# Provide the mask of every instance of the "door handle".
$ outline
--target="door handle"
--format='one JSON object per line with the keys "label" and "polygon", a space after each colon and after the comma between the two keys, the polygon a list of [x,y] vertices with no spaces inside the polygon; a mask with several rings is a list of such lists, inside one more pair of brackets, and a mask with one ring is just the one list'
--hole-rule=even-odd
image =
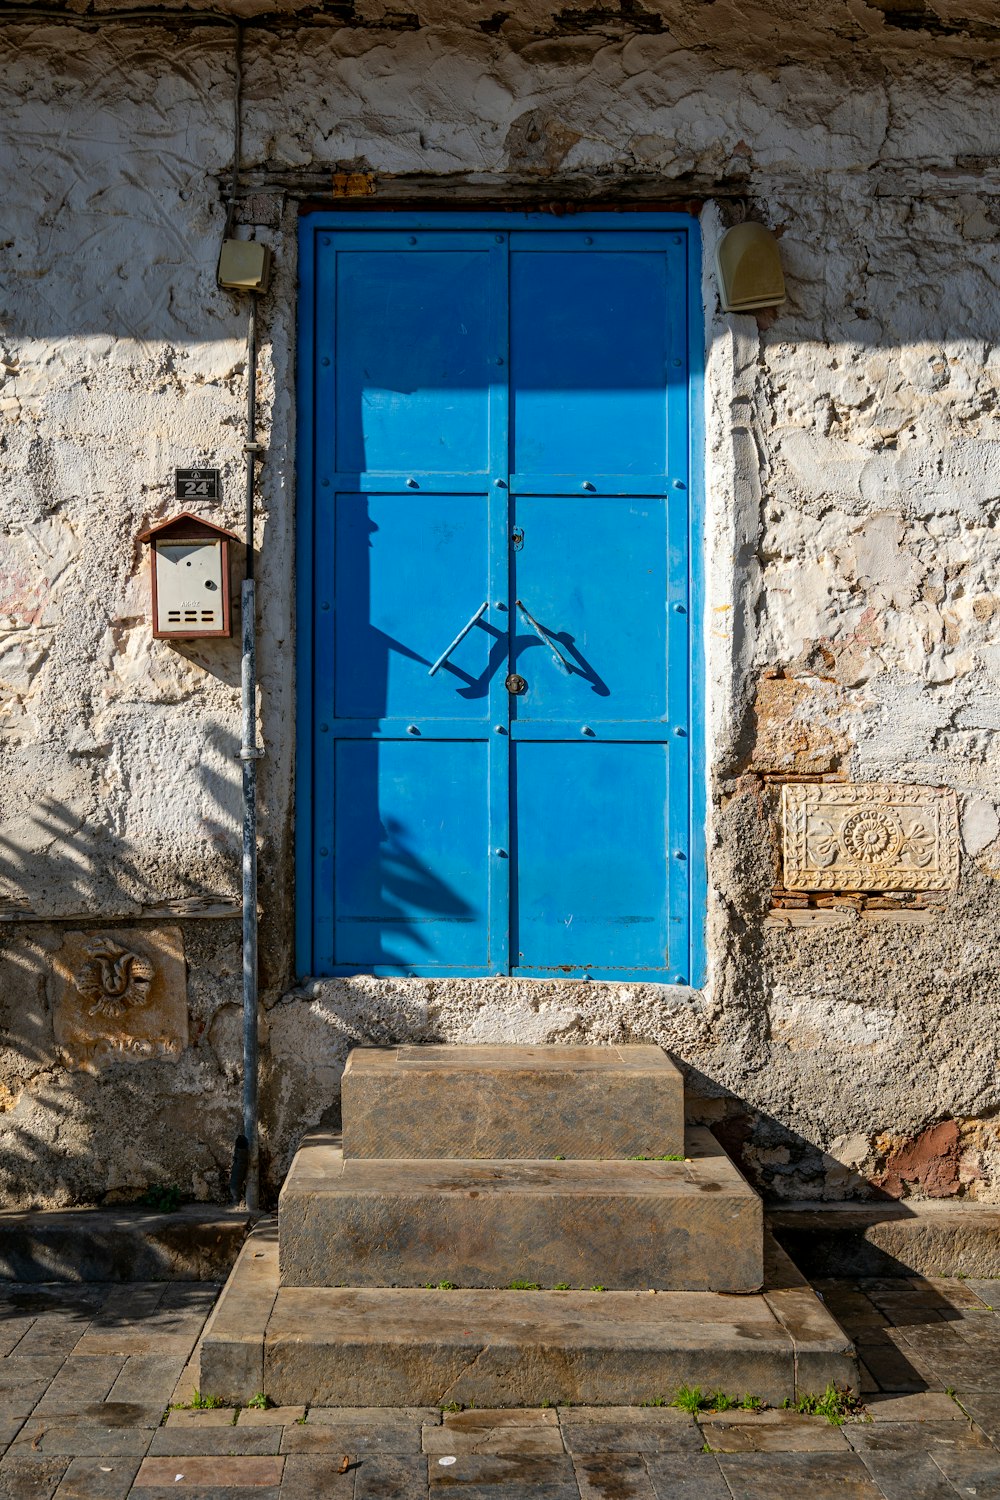
{"label": "door handle", "polygon": [[429,669],[428,675],[433,676],[446,661],[452,652],[456,648],[487,610],[488,600],[483,602],[459,633]]}
{"label": "door handle", "polygon": [[572,675],[573,670],[571,664],[559,649],[551,637],[531,614],[521,600],[515,600],[516,606],[530,626],[541,640],[549,648],[558,667],[566,675]]}

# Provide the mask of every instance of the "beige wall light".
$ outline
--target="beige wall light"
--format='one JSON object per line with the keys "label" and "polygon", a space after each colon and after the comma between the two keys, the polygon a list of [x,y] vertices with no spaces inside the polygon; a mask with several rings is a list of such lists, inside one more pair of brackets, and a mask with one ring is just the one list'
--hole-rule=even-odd
{"label": "beige wall light", "polygon": [[268,247],[257,241],[226,238],[222,245],[217,274],[218,284],[225,289],[265,294],[268,288],[271,274],[271,253]]}
{"label": "beige wall light", "polygon": [[785,288],[777,241],[774,235],[760,223],[744,222],[729,229],[719,240],[716,250],[716,261],[722,310],[731,312],[748,311],[777,305],[785,300]]}

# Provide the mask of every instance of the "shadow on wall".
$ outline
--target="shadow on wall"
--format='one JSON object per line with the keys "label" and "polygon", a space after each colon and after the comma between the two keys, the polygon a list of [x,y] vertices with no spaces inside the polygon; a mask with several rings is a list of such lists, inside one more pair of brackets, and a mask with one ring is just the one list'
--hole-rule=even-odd
{"label": "shadow on wall", "polygon": [[[238,780],[223,775],[220,767],[235,761],[239,743],[238,714],[234,711],[232,729],[212,721],[184,725],[184,737],[172,740],[157,735],[155,710],[147,723],[148,739],[145,746],[129,745],[131,724],[124,720],[101,732],[111,744],[111,755],[84,766],[74,785],[76,805],[52,795],[31,801],[35,776],[25,774],[25,804],[0,832],[0,913],[23,911],[44,920],[82,914],[120,919],[142,916],[143,907],[155,907],[169,901],[239,890],[241,795]],[[116,826],[129,821],[123,810],[135,795],[139,801],[138,817],[149,835],[145,848],[119,833]],[[133,790],[134,773],[126,758],[145,753],[142,766],[149,779]],[[16,761],[11,757],[11,775],[17,776]],[[146,705],[131,703],[130,713]]]}
{"label": "shadow on wall", "polygon": [[[148,1190],[176,1189],[181,1199],[220,1201],[226,1195],[234,1136],[239,1128],[240,1036],[238,1023],[241,975],[239,916],[185,921],[185,904],[204,902],[205,886],[196,862],[170,857],[171,889],[151,888],[158,870],[106,824],[97,827],[54,797],[31,811],[20,838],[9,831],[0,837],[0,890],[32,891],[32,919],[22,918],[27,899],[8,901],[0,936],[0,1196],[6,1206],[131,1202]],[[233,788],[204,763],[192,777],[201,805],[200,835],[209,849],[230,851],[229,866],[238,858],[238,833],[233,826]],[[218,730],[210,732],[216,750],[232,755],[236,739]],[[87,989],[77,981],[85,968],[107,983]]]}

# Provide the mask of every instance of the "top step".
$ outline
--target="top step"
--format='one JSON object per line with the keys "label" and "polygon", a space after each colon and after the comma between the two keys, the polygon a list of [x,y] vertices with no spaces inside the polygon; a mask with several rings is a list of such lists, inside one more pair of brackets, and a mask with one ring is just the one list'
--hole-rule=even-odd
{"label": "top step", "polygon": [[349,1055],[342,1083],[343,1143],[345,1158],[433,1159],[441,1158],[605,1160],[684,1155],[683,1076],[658,1046],[481,1046],[421,1045],[379,1049],[355,1048]]}

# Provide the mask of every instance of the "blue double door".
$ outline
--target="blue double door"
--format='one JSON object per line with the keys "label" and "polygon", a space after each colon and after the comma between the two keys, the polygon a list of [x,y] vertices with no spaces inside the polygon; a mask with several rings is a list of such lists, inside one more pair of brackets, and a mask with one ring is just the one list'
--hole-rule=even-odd
{"label": "blue double door", "polygon": [[349,220],[313,216],[303,233],[303,408],[300,478],[312,498],[301,539],[300,663],[306,695],[300,729],[301,969],[316,974],[516,975],[683,979],[689,935],[688,246],[684,230],[648,228],[640,216],[586,229],[552,220],[465,216],[406,224],[391,216]]}

